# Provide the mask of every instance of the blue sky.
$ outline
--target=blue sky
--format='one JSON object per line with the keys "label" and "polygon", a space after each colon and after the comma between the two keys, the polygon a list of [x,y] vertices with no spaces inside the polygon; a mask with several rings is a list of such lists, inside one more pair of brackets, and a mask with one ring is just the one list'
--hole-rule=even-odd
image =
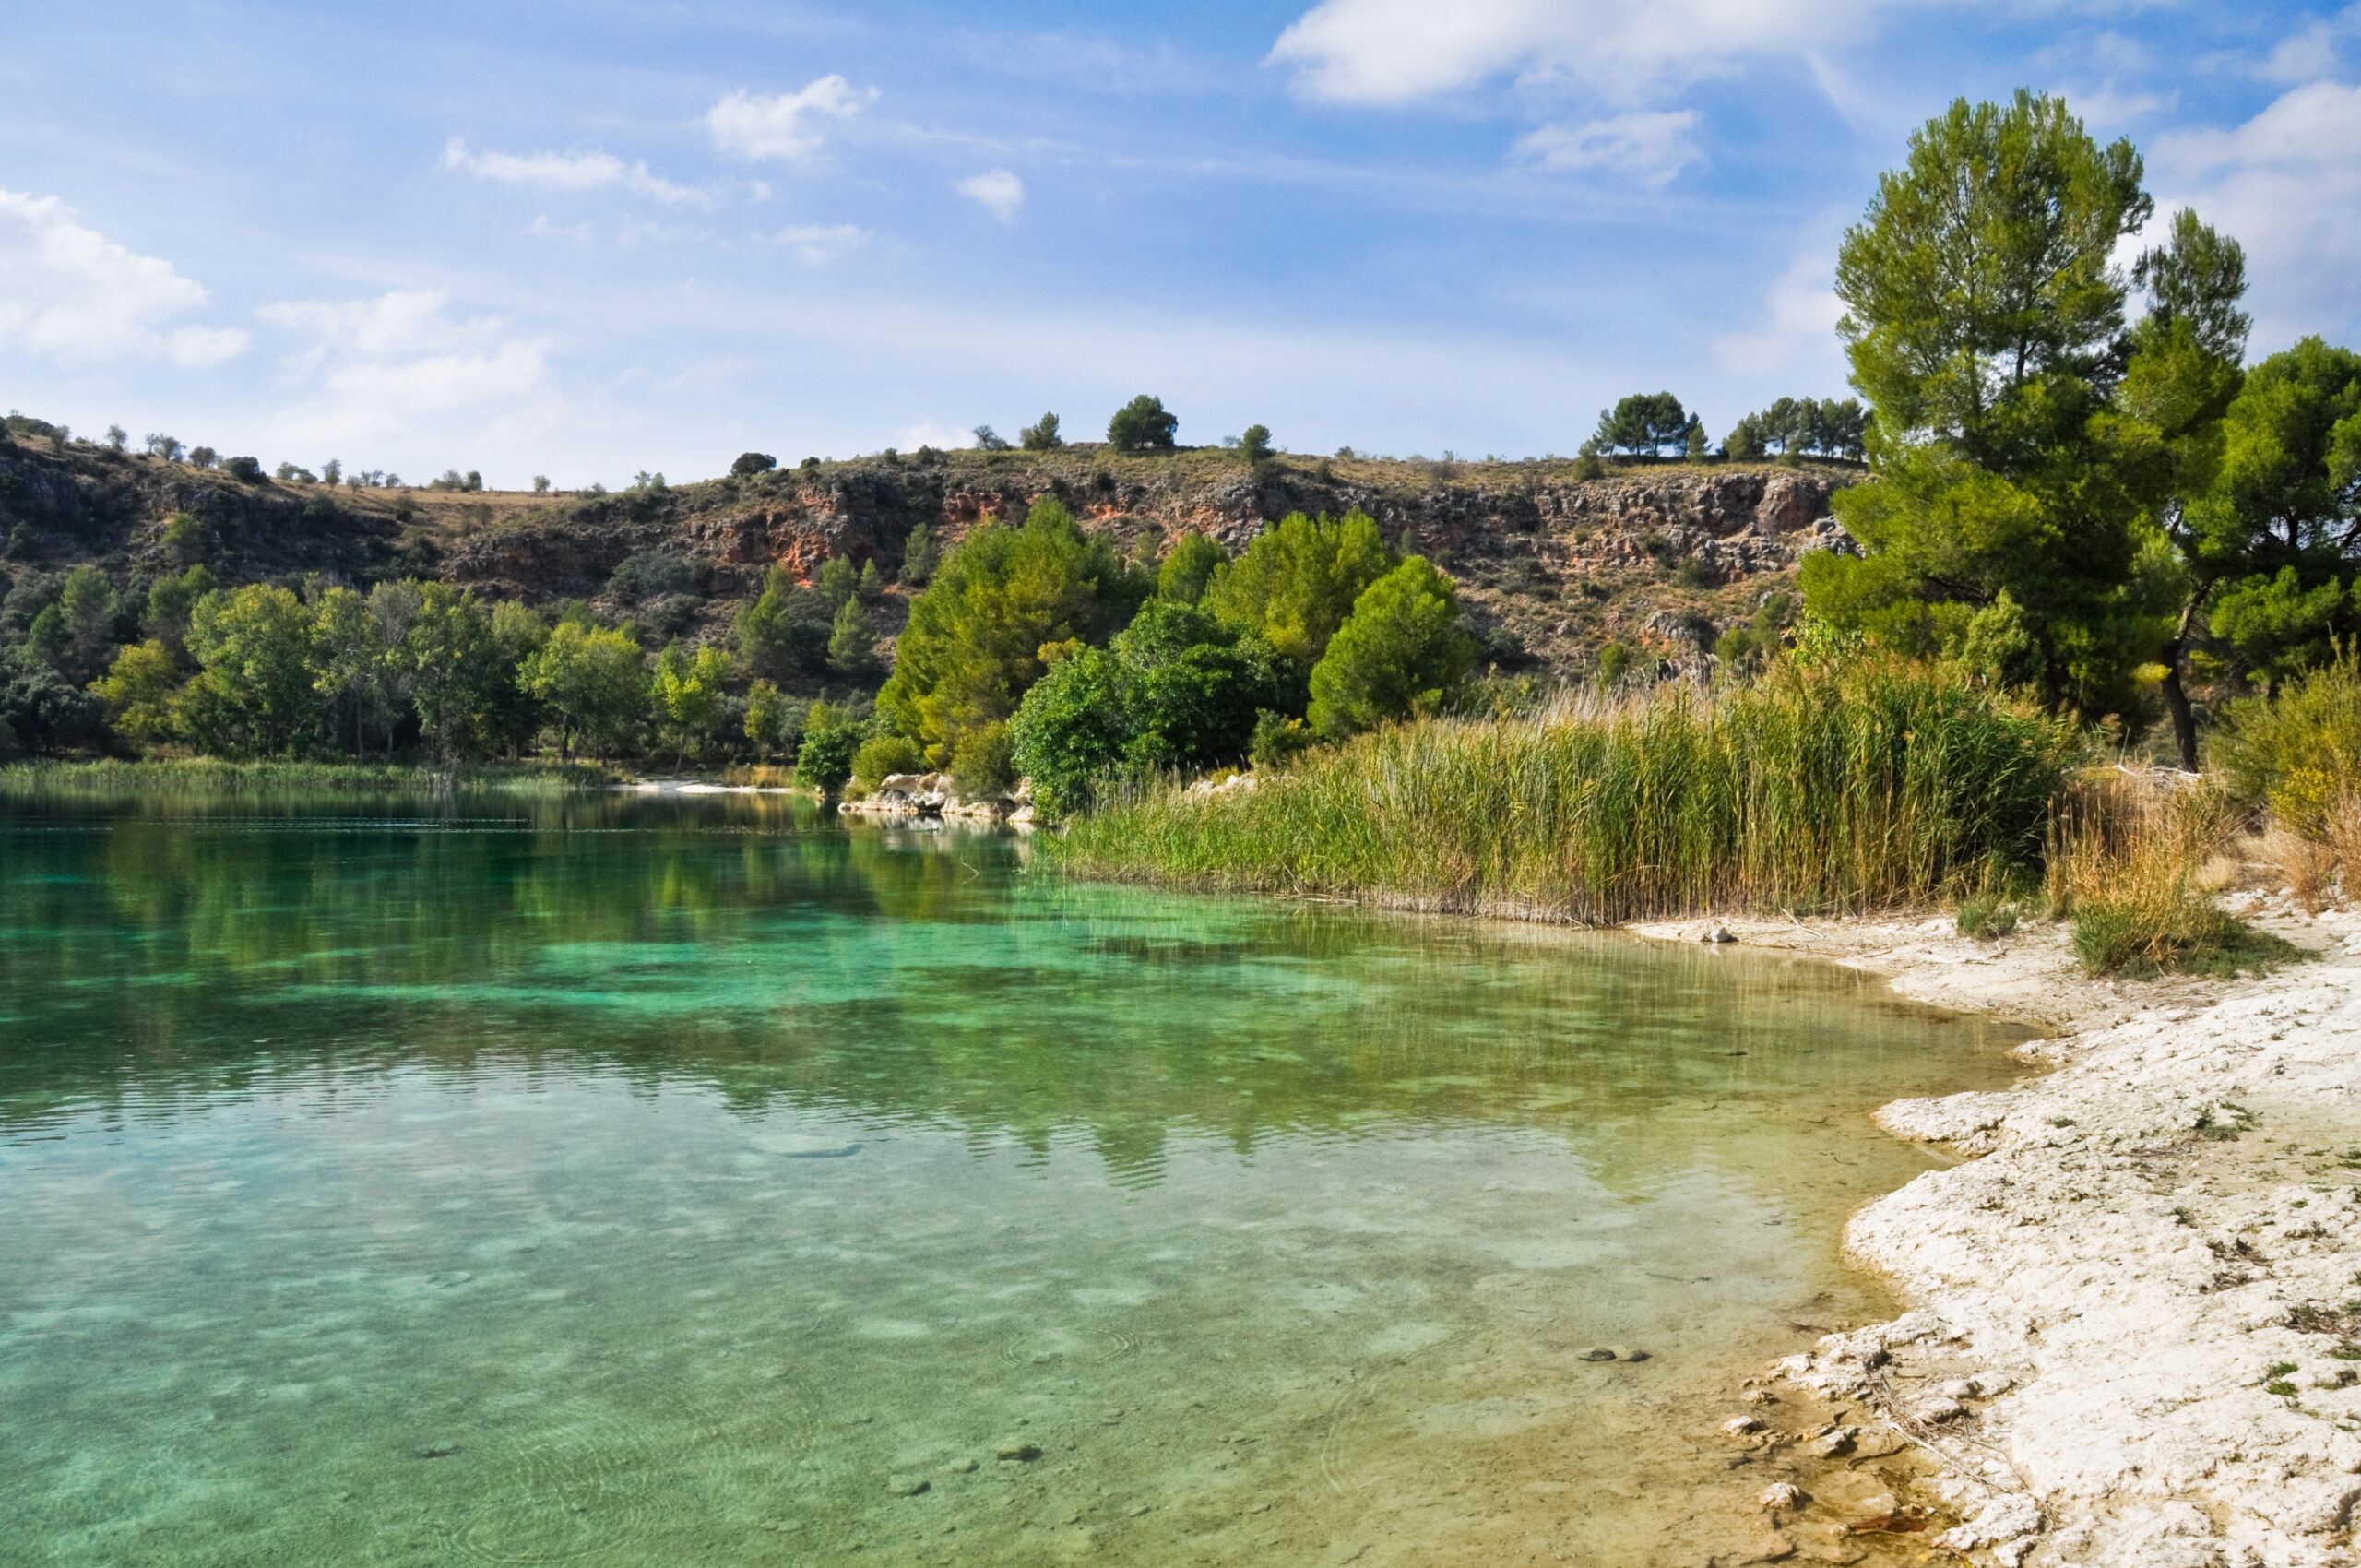
{"label": "blue sky", "polygon": [[959,441],[979,421],[1009,433],[1048,408],[1083,436],[1135,391],[1159,393],[1194,443],[1264,422],[1293,451],[1571,453],[1616,395],[1670,387],[1720,432],[1773,396],[1844,390],[1828,286],[1836,240],[1916,126],[1957,94],[1996,98],[2021,85],[2063,92],[2101,135],[2134,137],[2162,208],[2188,202],[2248,245],[2259,353],[2308,332],[2361,341],[2361,7],[1838,0],[1333,0],[1185,6],[667,4],[125,5],[85,0],[12,15],[0,55],[0,402],[95,434],[111,422],[314,467],[329,457],[419,479],[456,465],[500,485],[711,475],[749,446],[793,459]]}

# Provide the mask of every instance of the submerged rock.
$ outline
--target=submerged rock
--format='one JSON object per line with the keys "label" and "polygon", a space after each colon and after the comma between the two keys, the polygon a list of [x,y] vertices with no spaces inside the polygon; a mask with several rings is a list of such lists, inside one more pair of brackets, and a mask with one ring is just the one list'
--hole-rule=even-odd
{"label": "submerged rock", "polygon": [[931,1483],[926,1478],[899,1474],[888,1477],[888,1490],[894,1495],[899,1497],[910,1497],[927,1492],[931,1488]]}
{"label": "submerged rock", "polygon": [[1030,1462],[1041,1458],[1043,1451],[1037,1443],[1017,1439],[1007,1439],[996,1446],[996,1458],[1003,1461]]}

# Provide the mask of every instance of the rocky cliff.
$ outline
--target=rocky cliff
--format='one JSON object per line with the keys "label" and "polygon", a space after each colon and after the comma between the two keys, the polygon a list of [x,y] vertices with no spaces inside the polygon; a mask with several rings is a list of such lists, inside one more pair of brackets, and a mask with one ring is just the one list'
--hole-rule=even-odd
{"label": "rocky cliff", "polygon": [[[87,445],[22,437],[0,448],[0,537],[9,538],[13,577],[91,561],[129,580],[200,554],[224,580],[375,580],[406,573],[440,576],[495,596],[546,602],[579,598],[645,623],[652,636],[716,634],[776,563],[805,577],[836,556],[897,578],[911,531],[922,523],[946,547],[989,517],[1019,517],[1038,500],[1053,497],[1136,556],[1151,558],[1186,529],[1204,531],[1235,551],[1287,512],[1366,510],[1398,547],[1425,553],[1453,573],[1501,663],[1569,672],[1584,669],[1608,639],[1669,654],[1752,613],[1768,594],[1787,587],[1804,551],[1851,546],[1829,515],[1829,496],[1858,475],[1845,468],[1640,467],[1585,481],[1569,462],[1460,463],[1283,457],[1253,466],[1225,451],[1126,457],[1086,446],[1043,454],[959,452],[881,457],[633,493],[543,497],[256,483]],[[682,587],[656,604],[621,594],[610,582],[626,558],[654,554],[678,562]],[[874,612],[882,646],[899,630],[908,598],[896,586]],[[197,540],[168,551],[162,529],[178,512],[198,519]]]}

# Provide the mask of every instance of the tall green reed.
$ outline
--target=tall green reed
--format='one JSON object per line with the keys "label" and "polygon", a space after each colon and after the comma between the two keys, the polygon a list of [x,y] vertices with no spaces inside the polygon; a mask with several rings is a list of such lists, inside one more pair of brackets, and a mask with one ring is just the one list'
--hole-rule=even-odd
{"label": "tall green reed", "polygon": [[1833,667],[1786,662],[1753,686],[1705,695],[1680,686],[1620,699],[1570,694],[1531,719],[1431,719],[1383,730],[1311,757],[1257,789],[1204,798],[1166,784],[1119,796],[1071,828],[1056,853],[1079,874],[1213,889],[1341,895],[1448,910],[1504,912],[1597,923],[1744,909],[1845,913],[1905,906],[2017,884],[2039,866],[2046,814],[2079,743],[2070,723],[1974,685],[1952,670],[1866,658]]}

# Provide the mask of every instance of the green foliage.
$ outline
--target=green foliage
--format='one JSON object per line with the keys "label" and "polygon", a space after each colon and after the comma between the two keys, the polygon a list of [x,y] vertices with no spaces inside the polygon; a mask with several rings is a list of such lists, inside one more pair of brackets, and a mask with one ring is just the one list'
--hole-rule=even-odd
{"label": "green foliage", "polygon": [[741,607],[733,622],[733,634],[742,663],[753,677],[780,683],[824,669],[833,631],[833,611],[816,589],[798,584],[784,566],[774,565],[766,574],[763,591],[753,603]]}
{"label": "green foliage", "polygon": [[161,640],[154,639],[124,647],[97,690],[108,707],[109,721],[118,735],[142,747],[157,747],[175,738],[180,726],[174,700],[181,679],[180,664],[172,650]]}
{"label": "green foliage", "polygon": [[474,720],[479,741],[513,758],[530,748],[548,717],[544,706],[516,679],[516,673],[538,654],[549,634],[548,624],[538,611],[518,601],[502,601],[490,608],[491,669],[479,699]]}
{"label": "green foliage", "polygon": [[661,549],[646,549],[632,553],[615,567],[609,579],[607,592],[618,601],[631,603],[694,590],[697,575],[691,564]]}
{"label": "green foliage", "polygon": [[2353,550],[2361,529],[2361,355],[2312,336],[2249,370],[2223,418],[2221,453],[2214,482],[2189,507],[2182,520],[2185,544],[2196,573],[2219,584],[2210,626],[2236,668],[2273,683],[2328,657],[2330,638],[2355,630],[2352,597]]}
{"label": "green foliage", "polygon": [[1059,433],[1059,417],[1053,412],[1045,412],[1036,423],[1021,428],[1019,445],[1026,451],[1050,451],[1061,448],[1064,444]]}
{"label": "green foliage", "polygon": [[1298,755],[1316,744],[1316,738],[1303,720],[1272,709],[1259,709],[1248,749],[1251,766],[1257,770],[1275,771],[1283,769]]}
{"label": "green foliage", "polygon": [[1118,453],[1173,450],[1178,418],[1166,411],[1159,398],[1144,393],[1124,405],[1111,417],[1108,431],[1108,444]]}
{"label": "green foliage", "polygon": [[496,683],[515,681],[514,667],[503,663],[492,633],[491,619],[473,593],[439,581],[420,585],[420,605],[394,655],[404,674],[422,731],[439,759],[448,765],[472,753],[480,721]]}
{"label": "green foliage", "polygon": [[1086,537],[1062,505],[1044,499],[1019,529],[987,520],[943,562],[931,586],[912,601],[908,624],[897,643],[895,671],[877,698],[896,730],[919,741],[934,764],[947,764],[968,731],[1008,718],[1044,670],[1044,647],[1071,641],[1098,642],[1127,623],[1147,591],[1147,579],[1121,562],[1106,539]]}
{"label": "green foliage", "polygon": [[543,703],[558,719],[561,760],[570,757],[573,740],[577,731],[595,753],[611,756],[625,752],[647,706],[647,681],[642,647],[626,632],[598,627],[570,618],[554,626],[540,650],[518,671],[517,679],[527,692]]}
{"label": "green foliage", "polygon": [[798,782],[833,797],[852,776],[853,760],[867,737],[865,727],[848,711],[829,703],[815,702],[807,713],[796,765]]}
{"label": "green foliage", "polygon": [[[230,477],[244,483],[256,484],[266,482],[266,473],[258,458],[252,456],[233,456],[221,460],[220,468]],[[481,482],[479,479],[474,487],[481,489]]]}
{"label": "green foliage", "polygon": [[104,705],[99,695],[65,680],[54,669],[17,647],[0,646],[0,725],[15,746],[33,752],[58,753],[99,746],[103,741]]}
{"label": "green foliage", "polygon": [[1293,673],[1261,636],[1227,625],[1197,608],[1161,599],[1150,602],[1106,650],[1079,647],[1064,653],[1028,695],[1010,725],[1014,767],[1033,778],[1037,793],[1051,812],[1071,812],[1086,806],[1109,779],[1169,770],[1192,770],[1245,759],[1261,710],[1280,704],[1295,683]]}
{"label": "green foliage", "polygon": [[2167,635],[2175,609],[2168,574],[2141,574],[2142,529],[2164,470],[2158,433],[2112,409],[2126,301],[2111,255],[2149,214],[2138,155],[2125,140],[2100,148],[2058,99],[2020,92],[2008,107],[1959,101],[1912,137],[1906,168],[1884,175],[1864,221],[1847,232],[1840,250],[1837,289],[1848,310],[1840,325],[1854,376],[1876,410],[1868,442],[1878,477],[1838,493],[1836,511],[1867,556],[1809,555],[1801,576],[1813,615],[1911,654],[1958,653],[1977,611],[2009,594],[2036,646],[2029,659],[2041,696],[2087,717],[2143,714],[2139,671]]}
{"label": "green foliage", "polygon": [[181,727],[204,751],[233,756],[271,756],[284,754],[314,719],[316,699],[309,660],[313,625],[309,612],[290,589],[256,584],[205,595],[193,608],[188,649],[201,667],[183,694]]}
{"label": "green foliage", "polygon": [[1014,762],[1013,729],[1008,722],[994,722],[973,728],[963,736],[951,760],[950,770],[962,793],[975,799],[1004,794],[1014,788],[1019,777]]}
{"label": "green foliage", "polygon": [[1249,462],[1258,464],[1269,459],[1274,454],[1271,443],[1271,433],[1267,426],[1258,423],[1248,426],[1239,439],[1239,451]]}
{"label": "green foliage", "polygon": [[863,604],[874,604],[884,596],[885,584],[874,558],[863,564],[857,584],[858,597]]}
{"label": "green foliage", "polygon": [[1434,719],[1382,728],[1301,759],[1281,784],[1206,801],[1167,790],[1110,805],[1074,826],[1062,851],[1082,871],[1208,888],[1347,895],[1454,910],[1512,909],[1598,923],[1738,908],[1834,912],[1907,907],[2016,884],[2038,862],[2049,804],[2078,741],[2070,725],[1943,668],[1875,658],[1832,667],[1784,660],[1760,683],[1703,696],[1686,685],[1664,686],[1645,698],[1562,703],[1532,719],[1492,721]]}
{"label": "green foliage", "polygon": [[931,577],[938,559],[932,534],[927,524],[920,522],[913,526],[905,541],[903,564],[898,576],[905,585],[915,588],[924,586]]}
{"label": "green foliage", "polygon": [[758,761],[766,763],[801,736],[803,713],[809,705],[797,704],[783,696],[775,683],[759,679],[751,683],[745,701],[742,728],[746,740],[753,745]]}
{"label": "green foliage", "polygon": [[1385,545],[1373,519],[1356,509],[1340,517],[1291,513],[1254,540],[1238,558],[1216,567],[1200,602],[1217,618],[1240,629],[1255,631],[1309,676],[1364,588],[1394,567],[1398,560]]}
{"label": "green foliage", "polygon": [[1165,600],[1194,606],[1201,602],[1215,574],[1229,560],[1219,543],[1194,529],[1184,531],[1173,543],[1157,571],[1157,596]]}
{"label": "green foliage", "polygon": [[1691,422],[1678,398],[1667,391],[1652,395],[1637,394],[1621,398],[1612,410],[1602,410],[1597,427],[1585,449],[1590,452],[1609,451],[1658,454],[1665,445],[1687,445]]}
{"label": "green foliage", "polygon": [[1735,460],[1756,461],[1774,446],[1785,454],[1816,453],[1858,460],[1864,454],[1868,417],[1857,399],[1817,399],[1780,397],[1765,410],[1743,416],[1726,442],[1726,454]]}
{"label": "green foliage", "polygon": [[750,451],[742,454],[732,461],[730,472],[734,476],[742,478],[752,477],[773,469],[777,466],[776,457],[768,454]]}
{"label": "green foliage", "polygon": [[2235,801],[2244,806],[2268,805],[2277,822],[2303,835],[2321,837],[2331,817],[2348,797],[2361,793],[2361,654],[2349,645],[2331,661],[2290,682],[2274,699],[2253,697],[2225,703],[2219,711],[2212,756]]}
{"label": "green foliage", "polygon": [[857,596],[848,596],[839,606],[833,622],[827,651],[828,669],[843,676],[857,678],[872,673],[875,668],[874,634],[870,627],[862,605]]}
{"label": "green foliage", "polygon": [[692,656],[678,642],[669,645],[658,660],[649,693],[660,726],[672,733],[676,742],[675,772],[682,766],[688,747],[711,737],[722,709],[725,684],[730,670],[729,660],[719,648],[708,644],[699,646]]}
{"label": "green foliage", "polygon": [[162,530],[160,541],[166,551],[173,559],[185,563],[195,561],[204,551],[207,537],[205,529],[196,517],[184,511],[173,515]]}
{"label": "green foliage", "polygon": [[1477,647],[1463,623],[1452,582],[1423,558],[1413,554],[1362,592],[1311,675],[1310,726],[1323,736],[1338,740],[1392,720],[1440,712],[1474,665]]}
{"label": "green foliage", "polygon": [[1714,644],[1714,653],[1726,673],[1741,678],[1753,678],[1775,657],[1782,644],[1784,632],[1794,612],[1793,600],[1784,592],[1768,593],[1750,619],[1725,629]]}
{"label": "green foliage", "polygon": [[2021,910],[2018,903],[1995,893],[1968,897],[1960,903],[1956,916],[1956,928],[1961,935],[1975,940],[1998,940],[2012,933],[2018,925]]}
{"label": "green foliage", "polygon": [[859,588],[859,572],[848,556],[834,556],[824,562],[816,581],[817,589],[831,616],[835,616],[846,602],[857,595]]}
{"label": "green foliage", "polygon": [[889,733],[874,736],[863,742],[854,754],[848,780],[860,794],[874,793],[884,778],[896,775],[925,772],[924,758],[915,742],[903,736]]}
{"label": "green foliage", "polygon": [[1611,693],[1619,689],[1631,673],[1637,655],[1631,647],[1618,640],[1610,640],[1600,647],[1595,679],[1596,687],[1602,693]]}

